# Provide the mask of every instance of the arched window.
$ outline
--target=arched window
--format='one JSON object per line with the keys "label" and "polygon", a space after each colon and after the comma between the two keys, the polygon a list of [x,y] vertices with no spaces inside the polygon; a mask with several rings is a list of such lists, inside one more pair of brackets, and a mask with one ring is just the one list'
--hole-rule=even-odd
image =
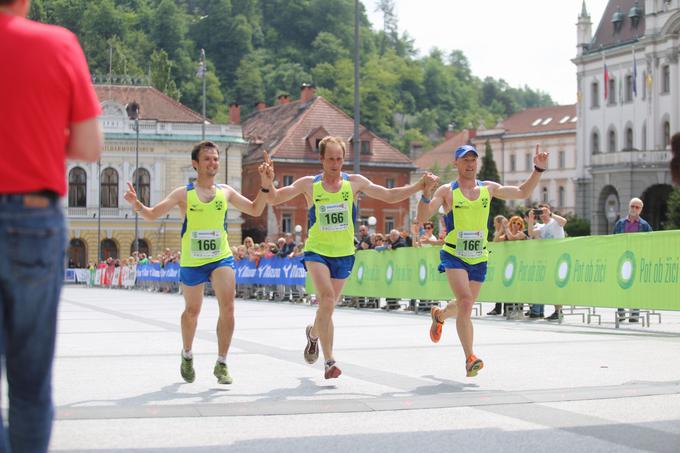
{"label": "arched window", "polygon": [[600,150],[599,135],[597,131],[593,131],[592,133],[591,140],[591,148],[592,154],[596,154],[600,153]]}
{"label": "arched window", "polygon": [[[142,252],[148,256],[150,256],[150,248],[147,240],[143,239],[138,239],[139,247],[138,246],[138,251],[141,255]],[[130,251],[130,256],[135,250],[135,246],[134,239],[131,244]]]}
{"label": "arched window", "polygon": [[119,257],[117,244],[111,239],[104,239],[101,243],[101,255],[100,259],[103,261],[109,258],[117,259]]}
{"label": "arched window", "polygon": [[633,131],[632,127],[627,127],[625,133],[625,149],[628,150],[632,150],[633,148]]}
{"label": "arched window", "polygon": [[558,205],[560,209],[564,209],[565,201],[565,190],[564,186],[559,186],[558,191]]}
{"label": "arched window", "polygon": [[102,170],[101,181],[101,206],[105,208],[118,208],[118,172],[110,167]]}
{"label": "arched window", "polygon": [[68,194],[68,207],[86,207],[86,199],[87,177],[84,169],[80,167],[75,167],[70,170],[68,179],[69,183]]}
{"label": "arched window", "polygon": [[139,168],[139,169],[135,171],[133,175],[133,179],[136,183],[136,189],[138,198],[144,205],[149,206],[150,204],[150,176],[149,171],[143,168]]}
{"label": "arched window", "polygon": [[616,133],[615,129],[610,129],[608,133],[608,146],[607,151],[611,153],[612,152],[616,152]]}
{"label": "arched window", "polygon": [[542,201],[543,203],[547,203],[549,202],[548,193],[548,189],[545,185],[542,190]]}
{"label": "arched window", "polygon": [[642,128],[641,141],[641,150],[643,150],[643,151],[647,149],[647,129],[646,124],[643,124]]}
{"label": "arched window", "polygon": [[86,268],[88,263],[87,262],[87,257],[86,246],[83,240],[75,238],[70,240],[68,251],[68,268]]}
{"label": "arched window", "polygon": [[666,148],[670,147],[670,125],[669,121],[664,121],[663,126],[663,139],[664,147]]}

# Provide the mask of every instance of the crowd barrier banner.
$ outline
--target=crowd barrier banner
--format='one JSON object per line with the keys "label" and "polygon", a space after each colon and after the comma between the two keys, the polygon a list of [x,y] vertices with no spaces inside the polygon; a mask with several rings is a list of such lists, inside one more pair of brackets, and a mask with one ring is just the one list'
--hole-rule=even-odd
{"label": "crowd barrier banner", "polygon": [[248,260],[235,261],[236,284],[285,285],[305,285],[306,272],[302,262],[302,257],[287,258],[273,257],[271,258],[262,258],[256,268],[255,262]]}
{"label": "crowd barrier banner", "polygon": [[[487,277],[479,297],[480,301],[574,305],[601,307],[621,307],[672,310],[680,310],[680,231],[657,232],[569,238],[558,240],[537,240],[489,243],[490,254]],[[362,251],[357,253],[353,271],[343,290],[344,295],[444,300],[453,298],[445,274],[437,272],[440,248],[401,248],[394,251]],[[309,281],[308,292],[314,292]]]}
{"label": "crowd barrier banner", "polygon": [[[86,282],[91,279],[94,286],[131,287],[137,282],[155,282],[166,283],[179,282],[180,265],[176,263],[168,263],[164,268],[158,263],[140,264],[135,268],[124,267],[96,269],[91,275],[87,269],[68,269],[65,273],[65,282]],[[244,260],[235,262],[236,284],[287,285],[305,285],[306,274],[301,257],[291,258],[272,257],[261,259],[257,267],[254,261]]]}

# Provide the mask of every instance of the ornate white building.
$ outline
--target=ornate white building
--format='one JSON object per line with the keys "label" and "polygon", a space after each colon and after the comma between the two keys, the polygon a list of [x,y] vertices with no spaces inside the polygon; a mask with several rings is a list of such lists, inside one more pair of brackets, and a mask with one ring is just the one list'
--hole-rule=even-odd
{"label": "ornate white building", "polygon": [[611,232],[613,224],[619,217],[626,215],[628,200],[633,197],[641,197],[645,205],[642,215],[656,229],[662,228],[665,219],[667,198],[671,188],[669,167],[670,155],[670,138],[680,127],[680,75],[677,56],[680,52],[680,0],[610,0],[594,34],[591,21],[584,1],[577,25],[577,56],[573,61],[577,68],[577,87],[579,101],[577,105],[577,147],[590,174],[577,182],[576,211],[590,213],[593,234],[606,234]]}

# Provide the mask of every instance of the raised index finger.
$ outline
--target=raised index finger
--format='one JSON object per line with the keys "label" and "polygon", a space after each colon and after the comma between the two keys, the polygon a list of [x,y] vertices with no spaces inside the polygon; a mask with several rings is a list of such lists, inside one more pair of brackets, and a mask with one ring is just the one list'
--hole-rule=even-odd
{"label": "raised index finger", "polygon": [[135,192],[135,190],[132,184],[128,181],[127,183],[128,189],[130,192]]}
{"label": "raised index finger", "polygon": [[272,163],[267,152],[268,151],[263,151],[264,162],[268,164],[270,164]]}

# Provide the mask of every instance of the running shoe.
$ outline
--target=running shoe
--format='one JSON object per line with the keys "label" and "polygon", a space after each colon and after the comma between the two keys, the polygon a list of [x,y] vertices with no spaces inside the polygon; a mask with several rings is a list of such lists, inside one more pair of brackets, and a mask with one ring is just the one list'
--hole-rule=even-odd
{"label": "running shoe", "polygon": [[474,355],[470,355],[466,362],[466,377],[472,377],[477,376],[479,370],[483,368],[484,364],[482,360],[478,358]]}
{"label": "running shoe", "polygon": [[325,379],[329,379],[338,378],[342,373],[342,372],[334,360],[332,360],[325,363],[325,371],[324,375]]}
{"label": "running shoe", "polygon": [[307,363],[312,364],[316,362],[318,358],[319,354],[318,343],[318,338],[314,339],[311,336],[312,325],[308,325],[306,328],[306,332],[307,344],[304,350],[304,358]]}
{"label": "running shoe", "polygon": [[431,314],[432,322],[429,334],[432,342],[436,343],[440,341],[442,333],[442,327],[444,322],[438,320],[438,315],[441,310],[437,307],[433,306],[431,308]]}
{"label": "running shoe", "polygon": [[218,384],[232,384],[233,380],[229,373],[228,368],[226,364],[219,361],[217,361],[215,365],[213,373],[217,380]]}
{"label": "running shoe", "polygon": [[181,360],[180,373],[185,382],[190,383],[194,382],[195,378],[195,371],[193,367],[193,359],[187,359],[182,354]]}

